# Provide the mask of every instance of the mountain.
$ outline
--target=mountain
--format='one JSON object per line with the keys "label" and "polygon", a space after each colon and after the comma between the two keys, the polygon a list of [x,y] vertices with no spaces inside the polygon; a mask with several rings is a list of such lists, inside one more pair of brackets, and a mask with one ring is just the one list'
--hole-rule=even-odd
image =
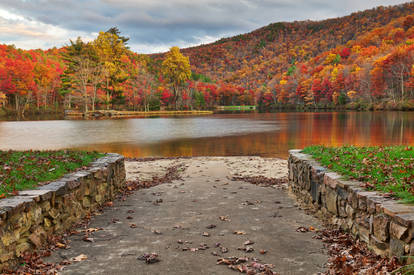
{"label": "mountain", "polygon": [[[189,56],[193,71],[218,81],[222,81],[269,93],[270,91],[274,103],[316,104],[322,101],[338,103],[339,99],[349,102],[356,98],[370,102],[386,98],[398,101],[413,99],[413,93],[410,85],[413,60],[411,45],[414,41],[414,2],[388,7],[380,7],[352,14],[348,16],[320,21],[281,22],[272,24],[249,33],[222,39],[217,42],[181,50],[185,55]],[[402,60],[396,61],[393,55],[403,55]]]}

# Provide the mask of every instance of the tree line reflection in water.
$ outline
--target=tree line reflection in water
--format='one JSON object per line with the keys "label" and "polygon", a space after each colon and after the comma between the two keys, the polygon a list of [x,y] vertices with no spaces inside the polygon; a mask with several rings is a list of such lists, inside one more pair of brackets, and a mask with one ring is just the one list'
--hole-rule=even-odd
{"label": "tree line reflection in water", "polygon": [[188,156],[224,156],[247,155],[258,155],[266,157],[276,157],[287,158],[289,149],[300,148],[314,144],[322,144],[330,146],[351,145],[365,146],[370,145],[414,145],[414,113],[410,112],[323,112],[319,113],[277,113],[261,114],[219,115],[214,117],[236,118],[241,119],[266,121],[280,125],[280,129],[274,131],[253,133],[239,135],[198,138],[188,138],[162,141],[157,143],[142,144],[138,143],[109,143],[97,145],[80,146],[79,149],[97,150],[104,152],[116,152],[129,157],[148,157],[155,156],[159,157]]}

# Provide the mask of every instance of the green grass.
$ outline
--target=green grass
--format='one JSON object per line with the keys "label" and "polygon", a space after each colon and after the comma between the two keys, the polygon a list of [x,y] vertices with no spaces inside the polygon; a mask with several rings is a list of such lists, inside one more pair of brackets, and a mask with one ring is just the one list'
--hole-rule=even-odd
{"label": "green grass", "polygon": [[402,200],[407,203],[414,203],[414,147],[408,146],[370,147],[363,147],[347,146],[335,148],[322,146],[309,146],[304,149],[303,152],[311,155],[320,163],[324,166],[342,175],[348,179],[354,179],[363,182],[367,189],[388,193]]}
{"label": "green grass", "polygon": [[68,151],[0,151],[0,198],[6,197],[17,193],[16,191],[33,188],[37,186],[38,184],[55,180],[61,177],[65,174],[76,170],[86,166],[91,162],[104,155],[96,152]]}

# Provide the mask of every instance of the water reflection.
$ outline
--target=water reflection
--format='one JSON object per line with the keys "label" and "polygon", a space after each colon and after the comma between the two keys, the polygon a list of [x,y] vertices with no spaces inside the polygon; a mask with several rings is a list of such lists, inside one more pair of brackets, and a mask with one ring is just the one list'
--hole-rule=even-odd
{"label": "water reflection", "polygon": [[132,157],[165,156],[194,156],[257,155],[287,158],[287,150],[294,148],[302,148],[311,144],[321,144],[337,146],[344,144],[367,145],[399,144],[414,145],[414,113],[404,112],[331,112],[327,113],[295,113],[216,115],[207,117],[138,119],[95,121],[46,121],[24,122],[0,122],[0,149],[50,149],[71,148],[115,152]]}

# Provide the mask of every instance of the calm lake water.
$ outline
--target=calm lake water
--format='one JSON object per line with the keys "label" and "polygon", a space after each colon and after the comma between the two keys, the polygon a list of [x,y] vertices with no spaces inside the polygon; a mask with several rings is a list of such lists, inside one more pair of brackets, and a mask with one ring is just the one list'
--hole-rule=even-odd
{"label": "calm lake water", "polygon": [[216,156],[255,155],[286,158],[289,149],[300,148],[313,144],[320,144],[336,146],[345,144],[362,145],[384,145],[395,144],[414,145],[414,112],[334,112],[312,113],[291,113],[249,114],[231,114],[196,117],[162,118],[86,121],[72,120],[28,121],[0,121],[0,149],[14,149],[18,150],[35,149],[78,149],[95,150],[103,152],[116,152],[129,157],[174,156]]}

